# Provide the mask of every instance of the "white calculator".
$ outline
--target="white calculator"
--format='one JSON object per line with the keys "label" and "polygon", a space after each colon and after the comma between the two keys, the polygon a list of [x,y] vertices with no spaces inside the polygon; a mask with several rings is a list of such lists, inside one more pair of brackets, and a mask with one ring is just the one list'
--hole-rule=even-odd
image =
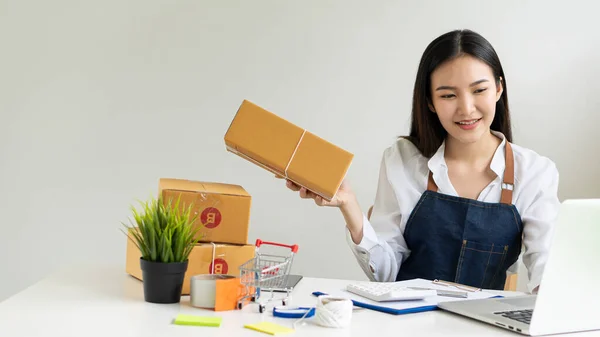
{"label": "white calculator", "polygon": [[437,294],[436,290],[431,289],[423,290],[417,290],[406,287],[394,282],[360,282],[360,283],[347,284],[346,290],[350,292],[378,302],[399,301],[416,300],[420,300],[430,296],[436,296]]}

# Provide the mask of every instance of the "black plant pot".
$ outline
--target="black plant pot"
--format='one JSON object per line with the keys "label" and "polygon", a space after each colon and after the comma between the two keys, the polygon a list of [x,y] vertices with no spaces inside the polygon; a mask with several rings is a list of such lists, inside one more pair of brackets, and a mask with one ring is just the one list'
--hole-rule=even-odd
{"label": "black plant pot", "polygon": [[188,261],[177,263],[171,263],[151,262],[140,258],[143,281],[144,297],[146,302],[157,303],[176,303],[180,302],[182,291],[184,277],[188,266]]}

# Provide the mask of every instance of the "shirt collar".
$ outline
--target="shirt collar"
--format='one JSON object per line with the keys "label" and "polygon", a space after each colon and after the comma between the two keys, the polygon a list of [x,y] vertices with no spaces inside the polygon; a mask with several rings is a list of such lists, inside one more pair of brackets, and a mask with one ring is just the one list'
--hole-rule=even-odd
{"label": "shirt collar", "polygon": [[[502,140],[500,144],[496,150],[491,161],[490,166],[492,170],[498,177],[502,177],[504,175],[505,165],[505,153],[506,139],[504,135],[500,132],[492,130],[491,132],[496,136]],[[442,170],[448,169],[444,158],[445,150],[445,139],[441,145],[436,152],[430,159],[428,162],[428,168],[434,175]]]}
{"label": "shirt collar", "polygon": [[503,177],[506,163],[505,154],[506,139],[504,135],[500,132],[492,130],[491,132],[496,136],[502,140],[500,144],[497,148],[490,164],[490,167],[498,177]]}

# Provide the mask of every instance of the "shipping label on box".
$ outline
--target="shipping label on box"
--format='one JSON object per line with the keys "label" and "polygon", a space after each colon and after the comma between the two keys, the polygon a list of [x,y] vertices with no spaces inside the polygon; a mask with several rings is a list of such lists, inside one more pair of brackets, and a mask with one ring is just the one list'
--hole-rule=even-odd
{"label": "shipping label on box", "polygon": [[[221,274],[234,275],[239,277],[240,273],[239,267],[244,263],[254,258],[256,246],[252,245],[206,244],[208,243],[200,243],[195,246],[189,256],[188,268],[185,274],[182,292],[182,295],[189,295],[191,277],[195,275],[208,274]],[[138,279],[143,281],[142,271],[140,265],[141,252],[132,240],[127,237],[126,260],[126,273]]]}
{"label": "shipping label on box", "polygon": [[161,178],[159,184],[159,194],[163,197],[165,204],[170,200],[176,200],[180,197],[180,203],[186,206],[193,204],[192,212],[197,216],[194,225],[200,228],[197,238],[200,242],[211,242],[237,244],[247,244],[250,218],[251,202],[251,197],[241,186],[229,184],[204,182],[180,179]]}
{"label": "shipping label on box", "polygon": [[353,160],[353,154],[278,116],[245,99],[239,108],[224,137],[227,150],[276,174],[282,176],[315,193],[327,200],[331,200],[337,192]]}

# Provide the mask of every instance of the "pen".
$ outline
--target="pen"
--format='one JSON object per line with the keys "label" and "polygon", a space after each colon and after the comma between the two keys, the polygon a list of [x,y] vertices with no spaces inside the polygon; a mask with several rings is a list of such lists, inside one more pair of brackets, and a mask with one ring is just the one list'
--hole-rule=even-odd
{"label": "pen", "polygon": [[465,285],[452,282],[444,281],[436,279],[431,283],[442,285],[445,286],[452,286],[462,290],[464,290],[472,292],[476,292],[482,290],[479,288],[477,288]]}
{"label": "pen", "polygon": [[463,298],[467,298],[469,293],[462,291],[443,290],[439,289],[423,288],[419,287],[409,287],[410,289],[419,290],[436,290],[438,296],[454,297]]}

